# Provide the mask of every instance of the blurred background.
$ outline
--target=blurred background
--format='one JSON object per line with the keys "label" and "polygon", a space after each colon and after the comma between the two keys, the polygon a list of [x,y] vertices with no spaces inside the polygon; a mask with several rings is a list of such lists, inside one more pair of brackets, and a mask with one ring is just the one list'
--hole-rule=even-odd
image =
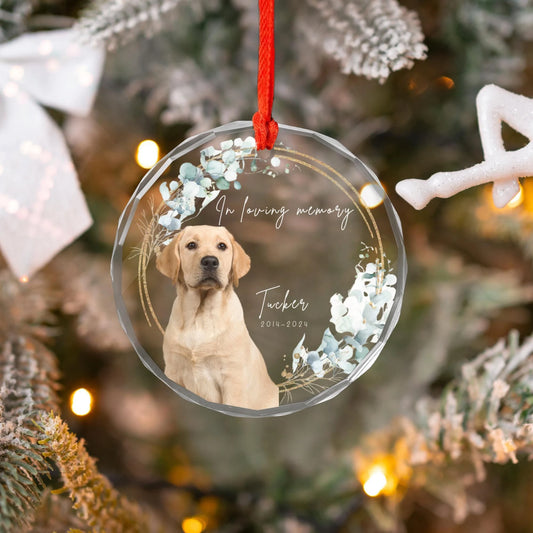
{"label": "blurred background", "polygon": [[[46,380],[56,396],[55,409],[97,462],[92,480],[104,474],[121,497],[88,506],[91,483],[67,481],[59,459],[35,500],[34,532],[66,531],[70,527],[88,531],[278,532],[305,533],[314,531],[533,532],[533,467],[527,460],[533,449],[533,382],[531,334],[533,303],[533,181],[523,179],[521,194],[504,210],[493,207],[490,185],[473,188],[447,200],[435,199],[423,211],[415,211],[393,192],[400,179],[429,177],[433,172],[465,168],[483,160],[475,107],[476,93],[489,82],[533,97],[533,3],[529,0],[402,0],[409,13],[396,9],[394,2],[374,1],[366,12],[362,2],[313,0],[278,2],[276,16],[276,85],[273,116],[279,122],[319,131],[339,140],[377,173],[402,220],[409,270],[402,315],[394,333],[373,368],[334,400],[283,418],[241,419],[221,415],[180,399],[143,367],[117,321],[108,267],[119,216],[145,171],[135,156],[143,139],[157,142],[160,158],[188,136],[234,120],[250,120],[256,109],[258,16],[256,3],[242,0],[160,1],[122,1],[0,0],[0,39],[5,42],[28,31],[67,27],[77,18],[87,40],[108,46],[106,64],[94,109],[87,119],[48,110],[64,131],[94,223],[88,231],[24,284],[3,265],[0,275],[0,332],[4,361],[0,375],[6,384],[7,361],[24,353],[49,369]],[[390,31],[416,35],[417,16],[428,53],[413,44],[413,68],[366,78],[357,65],[377,41],[355,40],[366,27],[392,48]],[[124,497],[145,519],[134,526],[102,517],[126,506]],[[20,531],[21,510],[8,519],[9,492],[0,492],[5,531]],[[502,129],[507,150],[514,150],[529,141],[506,126]],[[82,388],[89,392],[74,403],[71,394]],[[348,57],[345,43],[358,43]],[[49,492],[66,485],[67,495]],[[68,493],[83,511],[73,510]]]}

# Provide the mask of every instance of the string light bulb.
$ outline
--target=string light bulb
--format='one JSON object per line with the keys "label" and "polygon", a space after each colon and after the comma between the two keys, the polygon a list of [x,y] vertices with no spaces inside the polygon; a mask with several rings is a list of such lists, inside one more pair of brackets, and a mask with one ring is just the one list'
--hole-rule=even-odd
{"label": "string light bulb", "polygon": [[366,494],[371,497],[376,497],[384,490],[388,483],[386,475],[384,469],[380,465],[376,465],[370,470],[368,474],[368,478],[363,485],[363,489]]}
{"label": "string light bulb", "polygon": [[383,202],[384,198],[384,193],[382,189],[375,184],[367,183],[361,188],[360,192],[360,196],[361,202],[364,206],[372,209],[378,206]]}
{"label": "string light bulb", "polygon": [[507,207],[511,208],[515,208],[522,204],[524,200],[524,190],[522,184],[519,184],[519,190],[517,194],[508,202]]}
{"label": "string light bulb", "polygon": [[203,517],[199,516],[194,516],[192,517],[188,517],[183,520],[181,526],[184,533],[202,533],[205,529],[207,525],[207,521]]}
{"label": "string light bulb", "polygon": [[91,394],[87,389],[83,388],[79,388],[72,393],[70,399],[70,403],[71,409],[74,414],[78,416],[84,416],[88,414],[92,409],[93,398]]}
{"label": "string light bulb", "polygon": [[437,83],[448,90],[454,88],[455,84],[454,80],[446,76],[442,76],[437,79]]}
{"label": "string light bulb", "polygon": [[135,158],[138,165],[143,168],[148,169],[152,167],[159,159],[159,148],[158,144],[154,140],[146,139],[139,143],[137,147],[136,154]]}
{"label": "string light bulb", "polygon": [[28,283],[29,279],[28,276],[24,275],[19,278],[20,283]]}

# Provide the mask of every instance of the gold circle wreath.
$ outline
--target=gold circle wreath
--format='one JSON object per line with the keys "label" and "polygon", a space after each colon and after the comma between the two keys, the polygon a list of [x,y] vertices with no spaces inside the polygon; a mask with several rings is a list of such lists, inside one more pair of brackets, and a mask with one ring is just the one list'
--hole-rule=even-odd
{"label": "gold circle wreath", "polygon": [[[378,285],[382,282],[384,273],[385,257],[380,231],[370,208],[361,201],[360,193],[348,179],[332,167],[314,157],[281,145],[275,145],[271,152],[290,162],[306,167],[327,179],[342,191],[350,200],[361,216],[369,232],[371,238],[377,240],[378,261]],[[152,258],[157,255],[164,242],[170,235],[167,230],[159,225],[159,218],[167,205],[164,200],[155,208],[151,204],[151,215],[140,222],[140,227],[144,234],[141,246],[137,250],[139,256],[138,269],[138,284],[141,303],[145,317],[150,327],[154,323],[163,336],[164,330],[154,310],[149,292],[146,272]],[[280,387],[284,394],[290,395],[290,391],[301,388],[314,392],[316,376],[303,377],[293,383],[288,378]],[[171,196],[171,200],[178,197],[183,186],[181,183]],[[245,156],[241,158],[244,161],[257,158],[257,151]],[[221,159],[221,153],[207,160],[207,162]]]}

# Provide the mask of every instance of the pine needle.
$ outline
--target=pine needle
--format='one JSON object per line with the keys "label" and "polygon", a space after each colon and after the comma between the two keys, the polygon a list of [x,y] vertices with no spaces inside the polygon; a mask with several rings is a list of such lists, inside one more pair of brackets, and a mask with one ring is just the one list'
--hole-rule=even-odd
{"label": "pine needle", "polygon": [[42,443],[59,470],[64,484],[64,488],[68,491],[78,516],[96,531],[104,531],[108,533],[145,533],[153,531],[153,519],[137,504],[132,502],[115,490],[107,478],[98,471],[95,459],[90,456],[85,447],[84,441],[77,438],[59,416],[50,413],[43,416],[40,421],[40,425],[45,436]]}

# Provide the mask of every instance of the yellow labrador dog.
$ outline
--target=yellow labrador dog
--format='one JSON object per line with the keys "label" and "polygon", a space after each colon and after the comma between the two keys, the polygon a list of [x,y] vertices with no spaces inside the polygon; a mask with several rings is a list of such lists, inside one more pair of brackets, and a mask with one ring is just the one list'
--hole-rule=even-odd
{"label": "yellow labrador dog", "polygon": [[242,306],[234,290],[239,280],[250,270],[250,258],[225,227],[205,226],[187,226],[164,248],[157,258],[156,265],[160,272],[172,279],[178,290],[164,337],[163,348],[166,375],[172,380],[208,401],[255,409],[271,408],[279,405],[279,390],[270,378],[262,355],[250,337],[244,319]]}

